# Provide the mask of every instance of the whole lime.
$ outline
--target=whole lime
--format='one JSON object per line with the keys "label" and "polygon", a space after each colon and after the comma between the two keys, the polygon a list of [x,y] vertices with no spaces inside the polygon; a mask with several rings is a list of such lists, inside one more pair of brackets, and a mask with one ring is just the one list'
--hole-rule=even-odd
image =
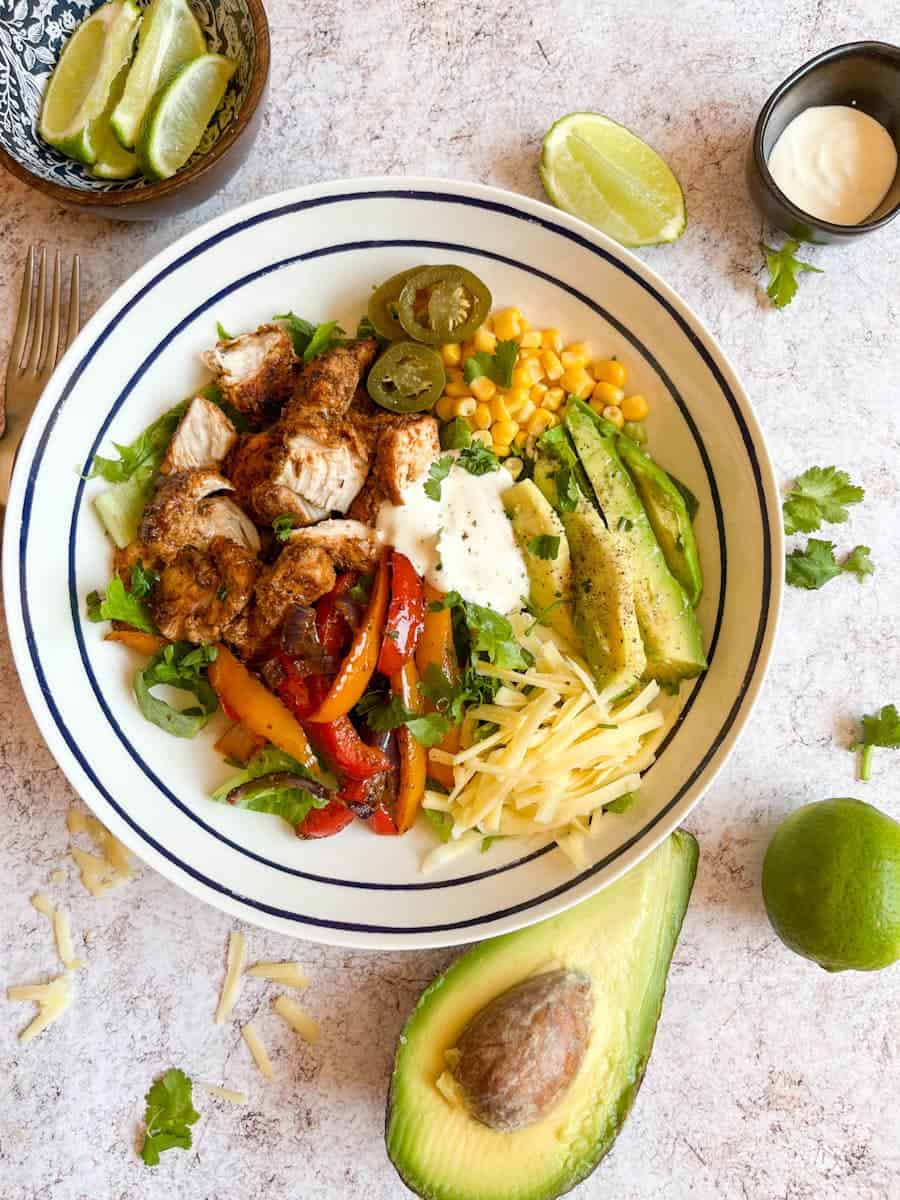
{"label": "whole lime", "polygon": [[900,824],[871,805],[853,798],[836,798],[804,805],[787,817],[774,834],[763,865],[762,890],[767,913],[776,933],[789,948],[830,971],[882,969],[900,958]]}

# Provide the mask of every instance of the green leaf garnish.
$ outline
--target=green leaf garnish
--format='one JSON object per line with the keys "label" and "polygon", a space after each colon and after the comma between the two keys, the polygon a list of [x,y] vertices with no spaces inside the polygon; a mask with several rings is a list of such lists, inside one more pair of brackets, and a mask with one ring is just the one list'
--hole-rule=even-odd
{"label": "green leaf garnish", "polygon": [[552,561],[558,557],[561,537],[553,535],[541,534],[529,541],[527,548],[530,553],[543,560]]}
{"label": "green leaf garnish", "polygon": [[786,556],[786,580],[788,585],[809,590],[817,590],[830,580],[843,573],[852,573],[861,582],[876,569],[871,561],[869,548],[861,545],[855,547],[840,565],[835,558],[833,542],[810,538],[805,548],[797,548]]}
{"label": "green leaf garnish", "polygon": [[466,359],[463,369],[464,377],[467,383],[472,383],[476,378],[487,377],[500,387],[509,388],[512,383],[512,374],[518,354],[519,344],[516,340],[498,341],[494,354],[479,352]]}
{"label": "green leaf garnish", "polygon": [[883,706],[878,713],[862,716],[862,738],[851,745],[851,750],[861,752],[860,767],[860,780],[870,781],[872,753],[875,747],[890,748],[900,748],[900,714],[894,704]]}
{"label": "green leaf garnish", "polygon": [[217,333],[219,341],[229,341],[234,340],[234,336],[225,330],[221,323],[217,321],[216,324]]}
{"label": "green leaf garnish", "polygon": [[299,524],[300,520],[298,515],[291,513],[285,513],[275,518],[272,523],[272,527],[276,537],[280,541],[285,542],[289,540],[292,531]]}
{"label": "green leaf garnish", "polygon": [[449,813],[423,808],[422,811],[426,819],[431,826],[441,842],[445,843],[449,841],[453,825],[453,818]]}
{"label": "green leaf garnish", "polygon": [[798,290],[798,275],[802,272],[823,273],[822,269],[796,258],[796,253],[801,243],[796,240],[789,240],[778,250],[761,243],[770,277],[766,292],[776,308],[782,308],[791,302]]}
{"label": "green leaf garnish", "polygon": [[[204,727],[218,708],[218,697],[206,677],[207,666],[217,658],[218,650],[215,646],[195,646],[188,642],[175,642],[165,646],[152,657],[145,667],[136,673],[133,686],[138,706],[146,719],[176,737],[191,738]],[[197,704],[184,709],[179,709],[153,695],[151,688],[158,685],[170,686],[189,693],[196,698]]]}
{"label": "green leaf garnish", "polygon": [[155,1081],[147,1093],[145,1117],[146,1133],[140,1155],[147,1166],[156,1166],[159,1162],[161,1153],[172,1148],[190,1149],[192,1142],[190,1126],[200,1118],[192,1104],[192,1081],[182,1070],[173,1068],[167,1071]]}
{"label": "green leaf garnish", "polygon": [[273,319],[281,324],[290,335],[295,354],[307,362],[344,342],[344,331],[336,321],[327,322],[316,326],[291,312],[276,315]]}
{"label": "green leaf garnish", "polygon": [[423,487],[426,496],[436,502],[440,501],[441,495],[441,486],[452,468],[454,460],[451,456],[445,455],[433,462],[430,468],[427,479]]}
{"label": "green leaf garnish", "polygon": [[439,744],[444,738],[451,726],[451,721],[445,716],[438,712],[422,715],[408,710],[399,697],[394,696],[386,701],[376,703],[366,708],[365,719],[370,728],[376,732],[385,732],[405,725],[420,744],[429,747]]}
{"label": "green leaf garnish", "polygon": [[479,441],[473,441],[467,446],[460,450],[457,460],[458,465],[474,476],[480,476],[499,470],[500,462],[496,455]]}
{"label": "green leaf garnish", "polygon": [[116,576],[110,582],[104,595],[96,591],[90,592],[86,598],[87,618],[93,622],[119,620],[142,632],[154,634],[158,632],[149,609],[141,597],[147,593],[152,585],[150,578],[155,582],[157,577],[151,572],[144,572],[138,563],[132,570],[132,586],[134,587],[135,571],[141,572],[138,576],[139,588],[143,590],[129,592],[120,578]]}
{"label": "green leaf garnish", "polygon": [[865,498],[864,488],[852,484],[847,473],[833,466],[821,467],[814,466],[799,476],[789,490],[783,504],[784,527],[786,534],[817,531],[823,522],[835,524],[845,522],[848,518],[847,506],[859,503]]}

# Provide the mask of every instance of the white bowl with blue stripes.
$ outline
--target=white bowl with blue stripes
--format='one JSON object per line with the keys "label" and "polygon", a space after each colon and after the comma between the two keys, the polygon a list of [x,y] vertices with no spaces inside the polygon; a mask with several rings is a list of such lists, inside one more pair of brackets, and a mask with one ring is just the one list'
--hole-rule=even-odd
{"label": "white bowl with blue stripes", "polygon": [[[251,922],[314,941],[373,948],[411,948],[473,941],[548,917],[605,886],[645,855],[682,821],[726,760],[755,703],[771,651],[781,593],[782,545],[778,497],[768,456],[751,405],[721,350],[691,309],[640,261],[591,228],[538,202],[478,185],[423,179],[364,179],[294,190],[257,201],[205,225],[150,261],[100,309],[68,352],[44,394],[21,450],[5,524],[4,583],[11,640],[25,692],[47,742],[71,782],[103,822],[141,858],[194,895]],[[707,586],[699,612],[709,650],[710,670],[684,691],[684,709],[630,811],[605,818],[589,866],[578,871],[556,850],[499,841],[487,855],[461,860],[423,878],[419,862],[433,842],[429,828],[416,828],[403,838],[377,838],[360,822],[332,840],[302,842],[278,819],[214,804],[207,796],[229,773],[211,746],[219,730],[215,722],[193,742],[180,742],[141,719],[129,686],[136,663],[83,620],[84,596],[109,579],[111,550],[89,502],[98,484],[81,479],[78,468],[111,440],[125,442],[204,379],[198,355],[215,337],[215,324],[246,330],[289,308],[317,321],[337,317],[353,328],[374,283],[413,263],[450,261],[466,265],[487,281],[498,304],[517,303],[535,322],[556,327],[628,362],[632,384],[649,398],[651,447],[701,500],[697,529]]]}

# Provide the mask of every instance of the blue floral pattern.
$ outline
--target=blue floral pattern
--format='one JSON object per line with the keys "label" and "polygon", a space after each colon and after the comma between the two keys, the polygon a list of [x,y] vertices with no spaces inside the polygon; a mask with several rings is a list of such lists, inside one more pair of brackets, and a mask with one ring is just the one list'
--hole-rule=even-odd
{"label": "blue floral pattern", "polygon": [[[100,4],[100,0],[0,0],[0,142],[10,155],[35,176],[69,187],[101,192],[146,186],[142,180],[114,182],[96,180],[79,164],[66,158],[43,143],[37,132],[43,92],[64,44],[81,21]],[[255,53],[255,31],[244,0],[190,0],[203,30],[210,50],[230,57],[239,64],[222,102],[205,133],[194,158],[202,156],[212,148],[239,110],[250,83]]]}

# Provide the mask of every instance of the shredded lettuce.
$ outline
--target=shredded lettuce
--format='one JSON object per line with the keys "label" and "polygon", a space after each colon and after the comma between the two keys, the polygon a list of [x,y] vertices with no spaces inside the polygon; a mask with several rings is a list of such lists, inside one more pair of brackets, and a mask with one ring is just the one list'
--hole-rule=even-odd
{"label": "shredded lettuce", "polygon": [[219,802],[228,802],[228,797],[234,789],[258,779],[260,785],[255,789],[247,789],[236,802],[236,806],[253,811],[270,813],[280,816],[294,828],[301,823],[312,808],[324,808],[329,802],[328,798],[321,798],[302,788],[278,786],[266,778],[278,773],[289,772],[330,788],[336,786],[336,781],[325,772],[315,776],[303,765],[276,747],[268,746],[259,750],[252,756],[244,770],[230,779],[212,794],[212,799]]}
{"label": "shredded lettuce", "polygon": [[[218,699],[206,676],[207,667],[217,656],[217,648],[213,646],[195,646],[187,642],[175,642],[165,646],[151,658],[145,667],[136,673],[133,686],[139,708],[146,719],[176,737],[191,738],[204,727],[218,708]],[[158,685],[166,685],[193,694],[198,704],[181,710],[154,696],[151,689]]]}
{"label": "shredded lettuce", "polygon": [[111,580],[104,595],[96,591],[89,593],[86,598],[87,618],[93,622],[119,620],[143,632],[152,634],[158,632],[149,610],[142,598],[152,586],[153,573],[144,571],[141,564],[136,564],[132,571],[132,586],[130,592],[118,576]]}

